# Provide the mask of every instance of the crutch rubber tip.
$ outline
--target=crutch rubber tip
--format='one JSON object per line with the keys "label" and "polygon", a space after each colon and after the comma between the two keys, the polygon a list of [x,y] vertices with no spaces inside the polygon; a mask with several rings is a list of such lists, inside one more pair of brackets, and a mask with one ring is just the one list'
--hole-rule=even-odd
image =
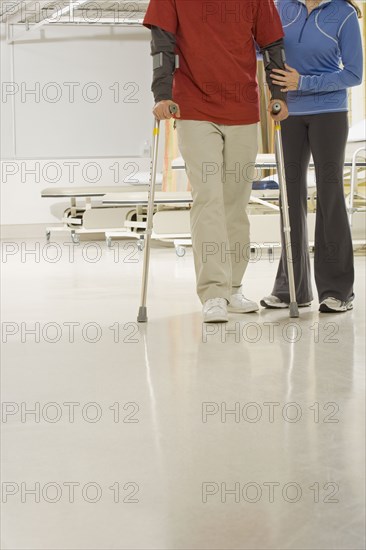
{"label": "crutch rubber tip", "polygon": [[138,317],[137,318],[137,322],[142,322],[140,323],[147,322],[147,309],[145,306],[141,306],[139,309]]}
{"label": "crutch rubber tip", "polygon": [[293,302],[289,304],[290,316],[292,318],[297,318],[299,317],[299,313],[298,306],[296,302]]}

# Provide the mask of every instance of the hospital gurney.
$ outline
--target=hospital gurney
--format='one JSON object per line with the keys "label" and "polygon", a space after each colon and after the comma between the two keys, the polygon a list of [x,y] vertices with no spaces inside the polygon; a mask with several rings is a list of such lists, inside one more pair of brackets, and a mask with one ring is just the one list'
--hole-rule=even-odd
{"label": "hospital gurney", "polygon": [[[118,194],[125,194],[131,192],[135,192],[137,188],[142,191],[148,190],[149,186],[146,181],[146,178],[139,178],[144,182],[133,185],[105,186],[73,187],[52,187],[42,190],[41,195],[42,198],[61,198],[69,200],[69,206],[64,212],[61,226],[58,225],[46,227],[46,237],[49,242],[52,232],[66,232],[70,234],[73,242],[78,242],[81,234],[103,233],[109,229],[120,230],[122,226],[126,226],[129,222],[125,220],[125,216],[129,212],[124,212],[119,209],[93,204],[93,199],[100,199],[109,193]],[[158,183],[160,186],[162,179],[162,175],[158,174]],[[136,231],[130,231],[130,236],[136,238]],[[82,201],[83,205],[77,204],[77,200]],[[133,221],[130,226],[133,227]]]}
{"label": "hospital gurney", "polygon": [[[364,146],[355,148],[348,150],[344,166],[345,170],[344,175],[345,180],[350,180],[350,192],[346,199],[347,206],[349,214],[350,223],[352,226],[352,217],[354,213],[361,210],[354,207],[354,200],[358,195],[358,181],[359,171],[366,166],[365,159],[361,160],[362,156],[360,153],[366,150]],[[250,202],[258,204],[270,209],[279,210],[275,204],[279,198],[279,188],[274,186],[270,189],[260,185],[256,189],[254,186],[250,198]],[[255,169],[260,171],[265,170],[277,170],[275,154],[258,154],[255,163]],[[312,210],[315,210],[316,194],[316,184],[313,159],[311,158],[309,165],[308,180],[308,197]],[[185,164],[182,157],[177,157],[172,162],[172,169],[178,172],[185,173]],[[271,176],[261,179],[261,174],[257,172],[255,179],[260,180],[259,184],[267,180],[278,182],[278,176],[276,173]],[[365,198],[361,194],[360,198]]]}
{"label": "hospital gurney", "polygon": [[[184,246],[190,244],[190,231],[185,230],[185,222],[181,223],[179,228],[179,218],[175,220],[178,224],[174,222],[174,232],[155,231],[156,227],[159,226],[159,211],[154,213],[154,223],[151,234],[151,238],[174,243],[177,256],[182,256],[186,253]],[[145,192],[129,193],[122,194],[110,193],[106,194],[103,198],[103,204],[108,204],[124,206],[141,206],[147,208],[149,203],[149,193]],[[192,197],[190,192],[186,191],[184,192],[156,192],[154,196],[154,205],[158,206],[169,206],[169,208],[188,208],[192,202]],[[107,244],[110,244],[110,240],[114,237],[124,237],[126,233],[124,229],[106,231]],[[146,221],[138,221],[136,227],[146,230],[147,226]],[[164,211],[164,215],[169,215],[176,216],[176,211]],[[141,235],[140,239],[144,239],[144,235]]]}
{"label": "hospital gurney", "polygon": [[[184,256],[186,246],[191,244],[190,233],[189,209],[192,201],[190,192],[181,191],[179,192],[166,192],[156,193],[154,220],[151,236],[152,239],[173,242],[177,256]],[[256,248],[267,248],[269,256],[273,255],[274,248],[280,247],[279,236],[274,231],[277,222],[273,218],[272,214],[279,214],[278,198],[279,200],[278,175],[274,174],[258,182],[254,182],[250,200],[248,212],[253,226],[253,253]],[[129,196],[123,195],[108,194],[102,199],[104,204],[113,204],[126,205],[135,202],[146,211],[148,203],[148,196],[145,192]],[[315,211],[316,191],[315,172],[311,171],[308,175],[309,223],[309,247],[314,245],[312,237],[314,222],[311,212]],[[274,155],[268,154],[258,154],[255,164],[256,169],[270,169],[277,168]],[[107,242],[109,246],[113,238],[128,236],[125,228],[106,231]],[[362,162],[355,163],[355,158],[345,164],[353,168],[353,179],[357,178],[357,166],[364,166]],[[174,169],[184,169],[183,159],[175,159],[172,164]],[[357,236],[354,242],[361,245],[362,233],[358,219]],[[139,229],[146,229],[146,222],[138,222]],[[141,249],[143,245],[143,235],[141,235],[140,245]],[[262,222],[258,223],[258,218],[262,218]],[[268,181],[269,185],[265,185]]]}
{"label": "hospital gurney", "polygon": [[[61,198],[70,200],[69,207],[65,210],[61,226],[47,226],[46,231],[47,241],[53,232],[68,232],[74,242],[78,242],[80,235],[87,234],[104,233],[109,247],[113,238],[121,237],[137,239],[137,245],[141,250],[144,245],[144,237],[146,210],[148,202],[147,196],[148,184],[133,185],[45,188],[40,195],[44,198]],[[185,255],[185,246],[190,245],[189,211],[191,197],[189,192],[185,192],[177,202],[171,192],[162,192],[158,197],[157,210],[154,216],[154,227],[152,238],[173,242],[178,256]],[[265,186],[265,180],[269,180],[272,184],[278,180],[277,173],[256,183],[260,185],[254,185],[251,193],[249,214],[269,214],[279,213],[278,202],[278,185]],[[354,206],[354,197],[362,199],[357,180],[360,168],[365,167],[366,163],[360,159],[360,152],[365,148],[359,148],[345,164],[346,168],[351,168],[351,192],[347,198],[347,203],[351,225],[355,213],[361,209]],[[259,171],[276,168],[275,156],[271,154],[258,154],[254,168]],[[309,172],[308,193],[312,211],[314,210],[316,191],[314,172]],[[173,170],[184,171],[184,162],[181,157],[172,161]],[[161,184],[163,174],[158,174],[157,185]],[[180,208],[172,210],[164,209],[164,205],[168,208]],[[264,217],[263,224],[268,221],[268,216]],[[271,223],[267,232],[272,233]],[[262,174],[257,171],[256,180]],[[95,205],[95,199],[100,203]],[[76,203],[82,201],[82,205]],[[259,242],[253,246],[259,246]]]}

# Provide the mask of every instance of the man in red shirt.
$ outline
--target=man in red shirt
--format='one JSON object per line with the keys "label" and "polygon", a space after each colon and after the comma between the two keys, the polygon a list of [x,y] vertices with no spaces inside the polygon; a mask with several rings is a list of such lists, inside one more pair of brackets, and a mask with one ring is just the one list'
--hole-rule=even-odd
{"label": "man in red shirt", "polygon": [[263,50],[268,84],[272,93],[270,108],[276,99],[282,103],[281,113],[273,118],[280,121],[287,117],[286,95],[273,85],[269,75],[273,68],[285,69],[282,43],[283,33],[281,22],[272,0],[151,0],[143,24],[152,30],[151,50],[154,61],[153,91],[155,100],[154,115],[159,120],[172,118],[169,108],[172,103],[177,104],[176,122],[179,148],[186,165],[186,169],[192,188],[191,231],[197,283],[197,293],[203,305],[204,322],[227,322],[229,312],[245,313],[258,310],[258,305],[242,295],[242,280],[250,256],[249,222],[246,209],[250,196],[257,150],[259,111],[259,92],[256,77],[256,42]]}

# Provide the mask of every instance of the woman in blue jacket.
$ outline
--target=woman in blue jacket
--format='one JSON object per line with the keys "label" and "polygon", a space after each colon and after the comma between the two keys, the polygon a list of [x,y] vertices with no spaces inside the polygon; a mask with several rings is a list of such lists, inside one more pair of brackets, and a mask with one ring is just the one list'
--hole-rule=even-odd
{"label": "woman in blue jacket", "polygon": [[[290,118],[282,122],[282,132],[288,195],[295,280],[298,305],[311,305],[312,296],[307,227],[307,172],[311,153],[314,158],[317,187],[317,198],[314,270],[321,312],[342,312],[352,309],[354,274],[352,241],[344,197],[343,176],[345,150],[348,134],[348,110],[347,89],[361,84],[363,61],[361,36],[358,18],[362,13],[352,0],[278,0],[277,5],[285,33],[284,45],[287,63],[286,71],[274,69],[271,76],[273,80],[286,94]],[[262,299],[261,305],[268,308],[287,308],[290,300],[286,261],[283,241],[282,254],[272,294]]]}

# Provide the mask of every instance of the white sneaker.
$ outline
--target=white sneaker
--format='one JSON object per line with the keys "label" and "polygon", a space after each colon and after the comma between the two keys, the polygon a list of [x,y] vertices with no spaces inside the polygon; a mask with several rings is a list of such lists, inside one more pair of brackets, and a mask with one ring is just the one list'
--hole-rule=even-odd
{"label": "white sneaker", "polygon": [[239,313],[248,313],[258,311],[259,307],[257,303],[248,299],[240,292],[231,295],[230,301],[228,307],[228,312]]}
{"label": "white sneaker", "polygon": [[353,309],[353,303],[354,295],[347,301],[342,301],[337,299],[333,297],[329,297],[323,300],[320,304],[319,311],[326,313],[332,313],[345,312]]}
{"label": "white sneaker", "polygon": [[206,301],[203,305],[203,318],[204,322],[208,323],[223,322],[228,322],[227,300],[223,298],[213,298]]}
{"label": "white sneaker", "polygon": [[[279,299],[278,297],[271,295],[266,297],[265,297],[260,301],[260,305],[265,308],[270,309],[282,309],[287,308],[289,307],[289,303],[284,302]],[[298,304],[298,307],[309,307],[311,304],[311,302],[305,302],[307,303]]]}

